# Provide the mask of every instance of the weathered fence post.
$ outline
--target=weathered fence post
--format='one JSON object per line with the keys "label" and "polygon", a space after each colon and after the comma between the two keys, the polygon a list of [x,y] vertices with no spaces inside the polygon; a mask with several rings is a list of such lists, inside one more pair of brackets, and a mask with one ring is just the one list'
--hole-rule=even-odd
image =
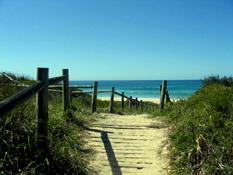
{"label": "weathered fence post", "polygon": [[165,79],[162,84],[162,87],[160,99],[160,109],[162,110],[164,108],[165,96],[166,96],[167,82]]}
{"label": "weathered fence post", "polygon": [[63,69],[63,76],[65,76],[65,79],[63,80],[62,89],[62,96],[63,110],[66,111],[68,109],[69,105],[69,99],[70,101],[69,97],[70,93],[69,95],[69,73],[68,69]]}
{"label": "weathered fence post", "polygon": [[121,105],[123,111],[124,109],[124,92],[122,92],[121,97]]}
{"label": "weathered fence post", "polygon": [[111,96],[109,106],[109,112],[112,113],[114,112],[114,108],[113,110],[114,106],[114,99],[115,89],[116,88],[112,87]]}
{"label": "weathered fence post", "polygon": [[140,100],[140,107],[142,113],[143,111],[143,102],[144,101]]}
{"label": "weathered fence post", "polygon": [[92,113],[96,112],[96,108],[97,96],[98,82],[95,81],[93,85],[93,89],[92,100],[91,107]]}
{"label": "weathered fence post", "polygon": [[44,85],[44,88],[36,94],[36,106],[37,124],[36,143],[39,149],[45,153],[48,151],[48,76],[49,72],[48,68],[38,68],[37,71],[37,79],[38,81],[42,81]]}
{"label": "weathered fence post", "polygon": [[132,106],[132,96],[130,96],[129,101],[129,109],[131,112]]}
{"label": "weathered fence post", "polygon": [[136,98],[135,103],[136,110],[138,110],[138,98]]}

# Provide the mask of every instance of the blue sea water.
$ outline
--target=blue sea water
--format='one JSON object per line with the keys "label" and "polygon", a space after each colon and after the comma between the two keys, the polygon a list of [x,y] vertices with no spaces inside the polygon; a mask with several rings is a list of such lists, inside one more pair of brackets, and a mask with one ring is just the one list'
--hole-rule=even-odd
{"label": "blue sea water", "polygon": [[[98,81],[98,90],[111,90],[112,87],[115,87],[116,91],[122,93],[120,92],[125,92],[125,95],[130,96],[141,98],[159,98],[160,90],[160,84],[163,82],[160,80],[126,80],[120,81]],[[174,99],[185,99],[189,97],[200,88],[202,84],[201,80],[172,80],[168,81],[168,90],[171,98]],[[92,85],[94,81],[71,81],[72,86],[73,85]],[[109,97],[110,93],[101,93],[97,95],[99,96],[97,97]]]}

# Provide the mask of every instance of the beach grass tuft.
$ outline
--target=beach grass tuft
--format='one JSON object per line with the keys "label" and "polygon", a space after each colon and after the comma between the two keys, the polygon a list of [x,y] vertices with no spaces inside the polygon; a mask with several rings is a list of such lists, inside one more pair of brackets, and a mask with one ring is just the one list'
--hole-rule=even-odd
{"label": "beach grass tuft", "polygon": [[[23,102],[6,115],[4,121],[1,121],[0,126],[0,174],[37,174],[41,173],[48,174],[90,174],[91,171],[88,167],[88,163],[92,150],[86,146],[85,138],[88,137],[85,127],[88,127],[90,119],[90,113],[83,111],[77,110],[73,103],[72,105],[68,112],[64,114],[62,108],[61,101],[61,97],[59,94],[49,93],[49,119],[48,123],[49,133],[49,151],[47,155],[41,159],[41,152],[36,148],[35,141],[36,125],[35,102],[35,97],[32,97]],[[6,82],[0,88],[0,101],[11,95],[23,89],[21,87],[12,85],[8,86]],[[14,79],[21,82],[22,78],[18,78],[18,76],[14,75]],[[26,79],[22,82],[34,82],[30,79],[26,81],[27,77],[23,77]],[[74,103],[80,103],[75,99]],[[1,81],[4,78],[0,77]]]}
{"label": "beach grass tuft", "polygon": [[[186,100],[180,101],[172,105],[166,105],[165,110],[159,115],[163,115],[164,119],[171,125],[170,137],[171,147],[170,145],[171,157],[171,174],[232,174],[233,172],[233,135],[232,137],[233,129],[233,87],[227,82],[231,82],[232,78],[228,78],[218,79],[218,81],[214,80],[211,77],[204,80],[204,86],[190,98]],[[158,115],[158,111],[157,113],[153,115]]]}

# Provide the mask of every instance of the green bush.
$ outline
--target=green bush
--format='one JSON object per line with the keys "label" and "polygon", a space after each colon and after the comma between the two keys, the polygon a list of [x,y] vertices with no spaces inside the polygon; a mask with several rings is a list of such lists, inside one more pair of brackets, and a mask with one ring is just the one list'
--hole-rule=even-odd
{"label": "green bush", "polygon": [[229,77],[223,76],[225,77],[215,76],[210,76],[206,78],[205,77],[203,81],[202,81],[204,86],[207,86],[213,84],[220,84],[226,86],[233,86],[233,77]]}
{"label": "green bush", "polygon": [[171,147],[171,169],[172,174],[233,174],[233,120],[233,88],[217,84],[213,84],[208,86],[203,87],[199,91],[186,101],[182,101],[172,106],[167,107],[168,112],[164,113],[169,119],[172,129],[170,133]]}

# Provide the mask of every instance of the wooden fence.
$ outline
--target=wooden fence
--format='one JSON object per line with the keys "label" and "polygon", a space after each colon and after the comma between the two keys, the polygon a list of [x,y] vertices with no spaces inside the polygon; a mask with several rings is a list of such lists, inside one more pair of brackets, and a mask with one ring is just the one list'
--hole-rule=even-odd
{"label": "wooden fence", "polygon": [[23,90],[0,102],[0,120],[3,120],[5,114],[11,110],[18,104],[24,100],[36,94],[36,110],[37,122],[36,141],[37,145],[40,150],[44,151],[48,150],[48,97],[49,85],[54,85],[59,83],[62,82],[62,106],[65,112],[68,109],[69,105],[70,94],[69,91],[69,76],[68,69],[63,69],[63,75],[57,77],[49,78],[49,69],[47,68],[38,68],[37,71],[37,82],[32,85],[25,87]]}
{"label": "wooden fence", "polygon": [[[49,68],[37,68],[37,81],[32,85],[17,84],[17,86],[21,86],[25,87],[23,90],[0,102],[0,121],[3,120],[5,114],[14,108],[18,104],[24,100],[36,94],[36,106],[37,126],[36,141],[37,145],[40,150],[44,151],[48,150],[48,92],[58,92],[62,94],[62,105],[64,112],[69,108],[72,97],[74,94],[87,93],[92,93],[91,110],[92,112],[96,112],[97,108],[97,93],[111,93],[109,104],[109,112],[112,113],[114,112],[114,101],[115,95],[121,96],[121,108],[123,111],[125,107],[125,99],[128,100],[128,107],[131,112],[134,105],[135,107],[134,109],[142,112],[155,109],[156,104],[147,102],[140,101],[136,98],[126,96],[124,92],[117,92],[113,86],[111,90],[98,90],[98,82],[94,82],[93,85],[83,86],[69,86],[69,73],[68,69],[62,69],[62,75],[57,77],[49,78]],[[163,81],[161,88],[160,109],[164,109],[164,103],[170,101],[169,95],[167,89],[167,81]],[[85,88],[93,89],[90,91],[79,91]],[[58,83],[62,82],[62,84]]]}
{"label": "wooden fence", "polygon": [[127,99],[129,102],[129,108],[130,112],[133,108],[133,104],[134,105],[136,110],[139,111],[143,111],[144,107],[145,106],[147,105],[149,110],[149,106],[151,110],[153,108],[157,105],[156,104],[148,102],[138,101],[138,98],[134,98],[130,96],[131,97],[126,96],[124,92],[117,92],[113,86],[111,90],[98,90],[98,82],[94,82],[93,85],[94,86],[77,86],[75,87],[82,88],[93,88],[93,90],[91,91],[73,91],[70,93],[75,94],[92,94],[91,110],[92,112],[96,112],[97,108],[96,109],[97,98],[97,94],[102,93],[110,93],[109,104],[109,112],[111,113],[115,112],[114,107],[115,101],[115,97],[116,95],[120,97],[121,101],[120,102],[121,106],[121,110],[124,111],[125,107],[125,103]]}

